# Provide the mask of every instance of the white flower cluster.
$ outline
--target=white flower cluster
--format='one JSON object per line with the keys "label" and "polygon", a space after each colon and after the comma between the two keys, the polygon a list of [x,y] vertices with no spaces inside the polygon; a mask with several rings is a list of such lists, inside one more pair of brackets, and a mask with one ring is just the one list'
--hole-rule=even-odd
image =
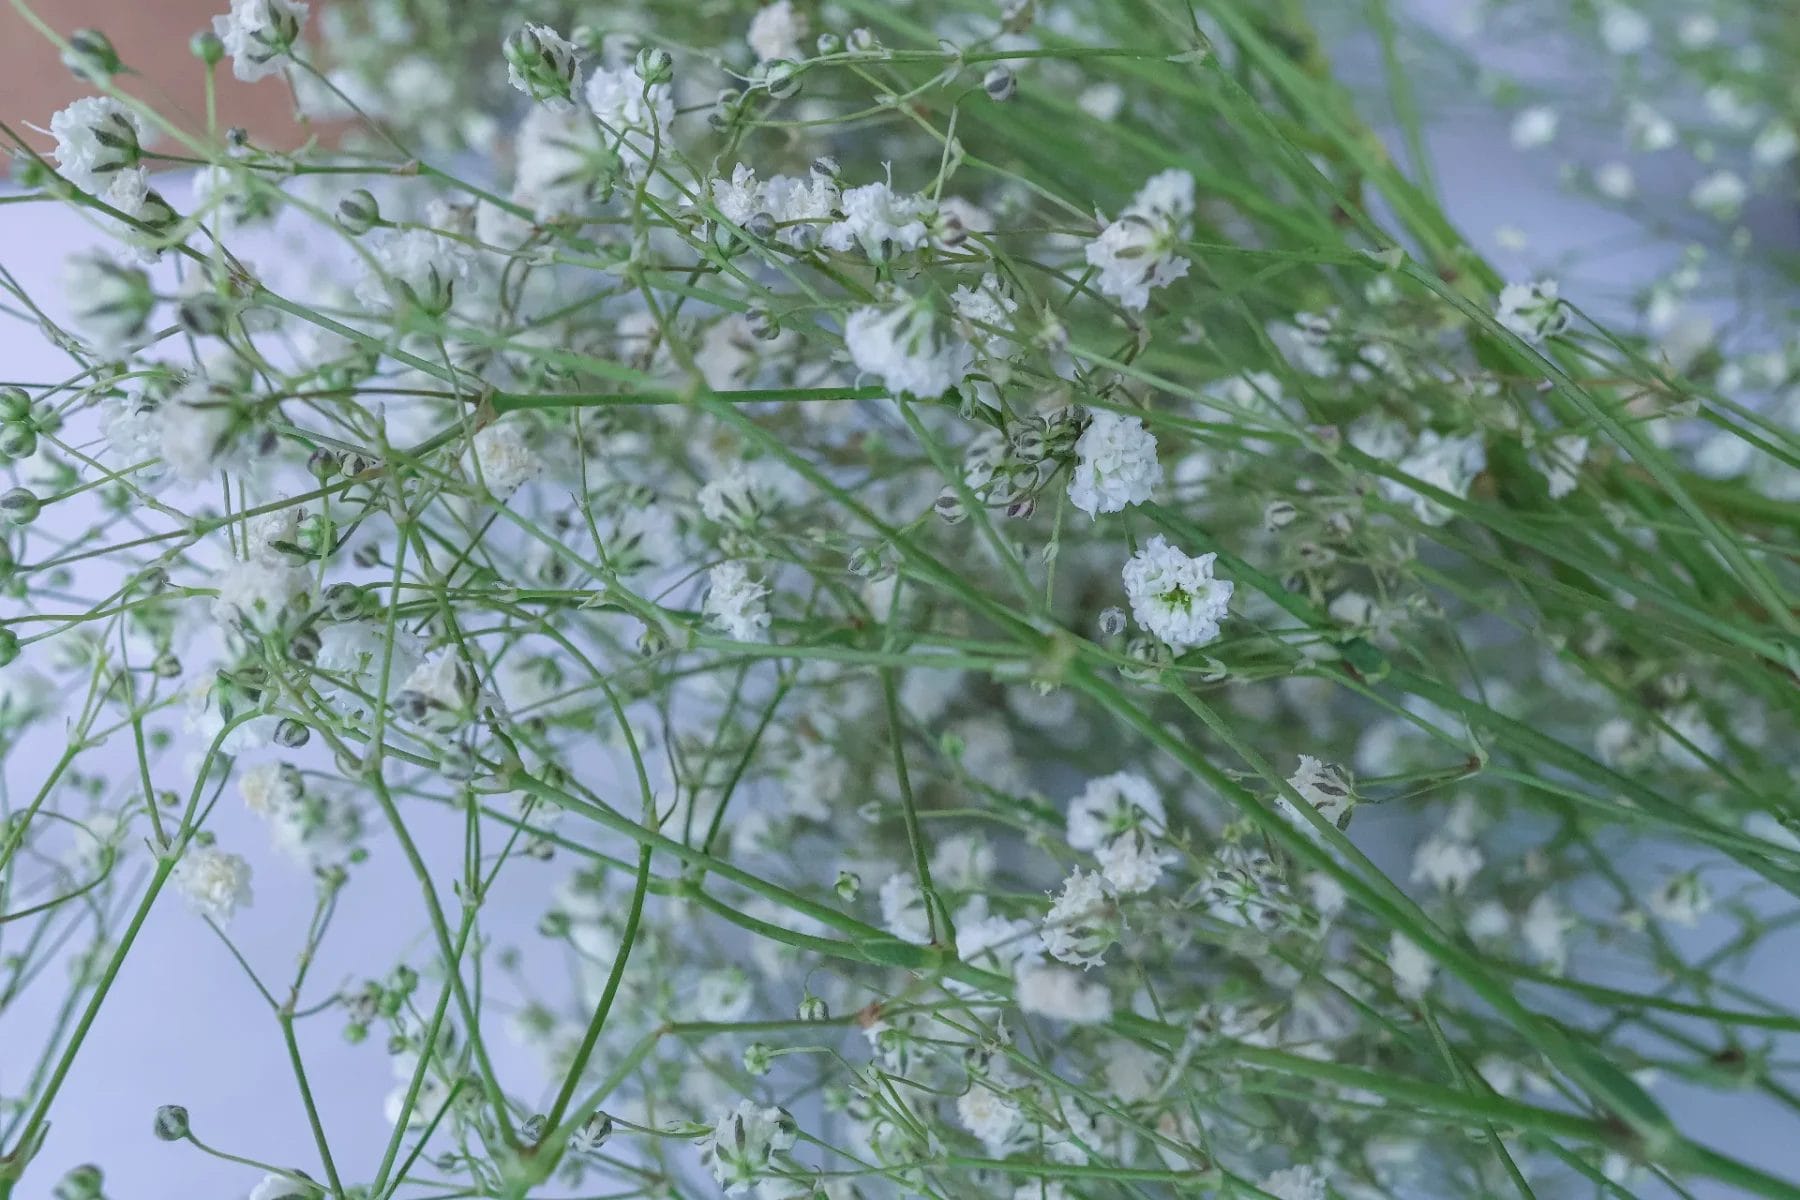
{"label": "white flower cluster", "polygon": [[1156,535],[1128,560],[1121,572],[1133,617],[1146,631],[1178,651],[1217,641],[1234,591],[1234,583],[1213,577],[1214,553],[1191,557],[1170,545],[1162,535]]}
{"label": "white flower cluster", "polygon": [[1071,503],[1090,516],[1121,511],[1128,506],[1146,502],[1162,479],[1162,469],[1157,457],[1157,441],[1141,419],[1107,411],[1093,412],[1075,447],[1078,459],[1068,490]]}
{"label": "white flower cluster", "polygon": [[1185,277],[1190,265],[1179,253],[1192,234],[1195,188],[1193,176],[1187,172],[1172,168],[1149,179],[1128,207],[1086,247],[1086,262],[1097,271],[1100,290],[1130,310],[1141,311],[1148,305],[1150,292]]}

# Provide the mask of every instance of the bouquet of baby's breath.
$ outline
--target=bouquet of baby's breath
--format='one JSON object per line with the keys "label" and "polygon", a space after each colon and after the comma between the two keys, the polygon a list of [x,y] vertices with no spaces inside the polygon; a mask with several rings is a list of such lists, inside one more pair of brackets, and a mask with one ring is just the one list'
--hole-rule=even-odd
{"label": "bouquet of baby's breath", "polygon": [[[1380,0],[1313,29],[1301,5],[1251,0],[644,0],[630,4],[231,1],[191,68],[282,87],[331,134],[294,153],[258,145],[215,106],[191,129],[136,96],[128,46],[43,32],[93,94],[9,140],[18,203],[71,205],[98,243],[68,259],[65,296],[37,295],[1,270],[7,344],[49,341],[67,367],[0,387],[5,614],[0,629],[0,1197],[127,1198],[222,1159],[254,1197],[1126,1198],[1800,1195],[1791,1136],[1728,1146],[1696,1129],[1712,1092],[1748,1093],[1770,1129],[1797,1116],[1796,1011],[1743,971],[1795,924],[1800,883],[1800,457],[1793,352],[1672,335],[1699,268],[1648,296],[1645,331],[1594,319],[1553,279],[1505,279],[1464,240],[1428,179],[1423,132],[1449,53]],[[230,1080],[234,1047],[275,1039],[292,1071],[250,1142],[209,1134],[217,1097],[163,1095],[126,1060],[89,1065],[107,1088],[146,1096],[140,1127],[88,1130],[68,1085],[96,1029],[135,1017],[108,1003],[151,917],[186,904],[251,1017],[199,1049]],[[1734,63],[1666,15],[1602,2],[1559,17],[1648,71]],[[298,945],[244,936],[253,877],[310,880],[314,908]],[[1758,168],[1693,200],[1727,223],[1793,148],[1739,122]],[[354,1116],[335,1114],[316,1048],[341,1036],[362,1064]],[[1346,24],[1377,37],[1380,84],[1335,75],[1329,53]],[[1555,136],[1557,110],[1539,103],[1514,122],[1523,147]],[[1649,104],[1622,89],[1620,119],[1654,134]],[[1634,181],[1609,165],[1592,178],[1623,203]],[[410,910],[372,899],[398,875]],[[1792,92],[1761,94],[1774,130]]]}

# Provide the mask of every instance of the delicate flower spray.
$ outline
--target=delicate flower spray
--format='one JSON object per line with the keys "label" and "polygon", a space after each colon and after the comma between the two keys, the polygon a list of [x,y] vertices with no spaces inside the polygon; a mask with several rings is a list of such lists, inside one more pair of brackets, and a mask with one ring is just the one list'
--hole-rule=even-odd
{"label": "delicate flower spray", "polygon": [[[190,67],[291,97],[310,122],[302,146],[243,131],[225,88],[209,122],[158,111],[128,46],[79,30],[62,52],[86,94],[26,133],[0,223],[64,202],[87,237],[48,283],[7,262],[0,418],[0,1193],[88,1200],[129,1193],[126,1159],[79,1165],[78,1148],[130,1142],[82,1108],[93,1079],[132,1099],[191,1190],[269,1200],[670,1195],[795,1200],[1662,1195],[1793,1196],[1791,1163],[1681,1106],[1711,1088],[1773,1120],[1792,1117],[1788,1004],[1738,967],[1780,947],[1800,878],[1792,809],[1799,358],[1771,305],[1724,325],[1710,305],[1787,286],[1748,270],[1796,152],[1778,37],[1730,5],[1491,1],[1521,27],[1578,30],[1597,54],[1579,124],[1546,85],[1482,89],[1421,65],[1453,31],[1345,12],[1313,30],[1294,5],[975,2],[643,4],[566,25],[543,3],[330,5],[224,0]],[[1604,162],[1565,165],[1567,184],[1694,241],[1623,313],[1582,264],[1559,278],[1516,232],[1495,264],[1423,171],[1433,115],[1514,97],[1483,166],[1573,154],[1586,125],[1615,122]],[[134,1004],[219,1013],[181,1094],[101,1049]],[[1330,51],[1362,33],[1392,38],[1397,80]],[[1382,150],[1393,97],[1416,90],[1421,127]],[[250,1089],[269,1100],[232,1125],[206,1115]],[[174,945],[182,968],[145,973],[147,948]]]}

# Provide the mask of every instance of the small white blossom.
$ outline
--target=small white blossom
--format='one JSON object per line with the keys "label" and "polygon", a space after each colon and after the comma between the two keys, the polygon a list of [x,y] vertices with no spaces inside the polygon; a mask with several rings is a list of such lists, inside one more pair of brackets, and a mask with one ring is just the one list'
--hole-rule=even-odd
{"label": "small white blossom", "polygon": [[1153,785],[1142,776],[1131,772],[1119,772],[1091,780],[1081,794],[1071,802],[1067,817],[1067,841],[1071,848],[1079,851],[1092,852],[1119,835],[1133,829],[1144,828],[1153,833],[1165,832],[1166,810]]}
{"label": "small white blossom", "polygon": [[[1414,480],[1460,498],[1466,498],[1475,478],[1486,466],[1485,448],[1479,434],[1453,436],[1427,431],[1420,434],[1409,453],[1396,464],[1399,471]],[[1417,517],[1426,524],[1442,525],[1454,515],[1451,510],[1421,492],[1414,492],[1407,482],[1383,478],[1382,492],[1391,502],[1410,502]]]}
{"label": "small white blossom", "polygon": [[170,877],[193,911],[218,923],[228,922],[237,910],[252,903],[250,865],[240,856],[225,852],[211,845],[189,845]]}
{"label": "small white blossom", "polygon": [[1078,460],[1067,489],[1072,504],[1090,516],[1121,511],[1127,506],[1146,502],[1164,475],[1157,457],[1157,440],[1139,418],[1102,410],[1094,412],[1075,446]]}
{"label": "small white blossom", "polygon": [[1537,896],[1528,908],[1520,924],[1520,934],[1529,953],[1544,969],[1553,974],[1560,974],[1566,967],[1568,953],[1566,934],[1569,924],[1569,917],[1549,892]]}
{"label": "small white blossom", "polygon": [[748,1100],[744,1100],[717,1122],[714,1129],[699,1142],[701,1160],[728,1195],[736,1195],[746,1190],[769,1172],[773,1157],[792,1148],[797,1138],[797,1127],[792,1117],[782,1109],[759,1106]]}
{"label": "small white blossom", "polygon": [[453,651],[444,651],[434,658],[421,663],[407,675],[396,697],[397,704],[408,718],[427,728],[443,732],[453,731],[466,725],[472,720],[481,696],[479,681],[472,676],[460,655]]}
{"label": "small white blossom", "polygon": [[324,1193],[318,1186],[302,1179],[297,1179],[285,1174],[269,1173],[249,1193],[248,1200],[321,1200]]}
{"label": "small white blossom", "polygon": [[547,25],[528,23],[503,43],[510,85],[533,99],[561,110],[573,107],[572,96],[581,89],[581,71],[576,46]]}
{"label": "small white blossom", "polygon": [[730,179],[714,178],[710,186],[713,205],[726,221],[741,227],[747,224],[755,214],[762,210],[764,190],[757,180],[754,170],[746,164],[740,163],[734,166]]}
{"label": "small white blossom", "polygon": [[1696,183],[1690,193],[1689,200],[1694,208],[1721,221],[1734,220],[1740,213],[1749,193],[1748,185],[1740,175],[1728,169],[1722,169],[1708,174]]}
{"label": "small white blossom", "polygon": [[711,568],[704,612],[731,639],[747,642],[766,641],[771,617],[767,604],[769,587],[751,576],[742,562],[726,561]]}
{"label": "small white blossom", "polygon": [[844,191],[838,200],[843,219],[827,227],[821,236],[821,243],[828,249],[843,252],[859,246],[871,259],[882,259],[897,251],[916,250],[925,243],[928,233],[927,219],[935,212],[936,205],[923,194],[898,193],[884,180]]}
{"label": "small white blossom", "polygon": [[1214,553],[1191,557],[1167,543],[1162,535],[1151,538],[1123,567],[1122,577],[1133,616],[1140,626],[1178,651],[1217,640],[1235,587],[1232,582],[1213,578]]}
{"label": "small white blossom", "polygon": [[1713,900],[1711,891],[1695,870],[1670,875],[1651,895],[1647,904],[1651,912],[1661,919],[1680,926],[1691,927],[1697,924],[1699,919],[1711,911]]}
{"label": "small white blossom", "polygon": [[[1297,770],[1286,782],[1329,823],[1337,826],[1355,804],[1355,795],[1341,768],[1308,755],[1300,755]],[[1287,803],[1286,797],[1278,797],[1279,806],[1285,808]],[[1311,825],[1297,818],[1296,823],[1309,830]]]}
{"label": "small white blossom", "polygon": [[[966,910],[958,913],[956,923],[956,956],[965,963],[1002,974],[1011,974],[1014,967],[1022,961],[1035,958],[1038,945],[1033,924],[1027,920],[984,915]],[[967,995],[978,989],[955,979],[945,983],[951,990]]]}
{"label": "small white blossom", "polygon": [[307,15],[309,5],[293,0],[231,0],[230,13],[213,18],[213,29],[232,59],[234,75],[241,81],[254,82],[279,71],[292,49]]}
{"label": "small white blossom", "polygon": [[778,240],[794,248],[815,244],[837,210],[839,199],[839,188],[829,176],[811,171],[805,178],[775,175],[762,186],[762,201],[764,208],[779,224]]}
{"label": "small white blossom", "polygon": [[1437,971],[1435,962],[1421,947],[1401,933],[1395,932],[1390,935],[1388,961],[1396,989],[1402,997],[1413,999],[1421,998],[1430,987]]}
{"label": "small white blossom", "polygon": [[1414,854],[1411,877],[1414,882],[1427,883],[1443,891],[1457,893],[1465,891],[1485,863],[1484,855],[1474,844],[1455,836],[1449,831],[1439,831],[1419,844]]}
{"label": "small white blossom", "polygon": [[402,301],[411,303],[427,314],[436,315],[447,311],[455,301],[459,284],[467,288],[472,277],[473,260],[469,251],[456,241],[429,229],[381,230],[381,236],[372,239],[373,265],[366,270],[356,289],[357,300],[372,309],[386,309]]}
{"label": "small white blossom", "polygon": [[1100,273],[1097,280],[1100,290],[1133,312],[1147,307],[1150,290],[1168,285],[1186,275],[1190,265],[1177,254],[1192,233],[1191,219],[1194,209],[1194,180],[1190,173],[1174,169],[1150,178],[1131,203],[1085,250],[1086,262]]}
{"label": "small white blossom", "polygon": [[1594,185],[1601,195],[1616,201],[1628,200],[1636,192],[1636,176],[1629,164],[1613,161],[1601,165],[1594,171]]}
{"label": "small white blossom", "polygon": [[1018,302],[1002,292],[997,277],[991,273],[984,276],[976,288],[959,285],[952,293],[951,302],[965,337],[983,355],[989,357],[1004,357],[1009,340],[1005,332],[1011,325],[1011,318],[1018,308]]}
{"label": "small white blossom", "polygon": [[631,67],[596,69],[587,81],[584,94],[590,110],[603,127],[606,144],[614,147],[634,179],[642,173],[660,142],[667,137],[676,113],[673,91],[666,81],[647,85]]}
{"label": "small white blossom", "polygon": [[1104,1022],[1111,1016],[1112,1008],[1110,993],[1104,985],[1085,976],[1080,972],[1063,966],[1021,961],[1016,972],[1016,995],[1019,1005],[1025,1012],[1075,1024],[1095,1024]]}
{"label": "small white blossom", "polygon": [[982,1142],[989,1157],[1000,1158],[1008,1154],[1024,1126],[1024,1116],[1015,1102],[984,1080],[971,1081],[969,1089],[958,1098],[956,1106],[957,1115],[964,1128]]}
{"label": "small white blossom", "polygon": [[1527,150],[1543,146],[1554,140],[1558,129],[1559,119],[1555,110],[1546,106],[1535,106],[1526,109],[1517,114],[1511,127],[1510,135],[1513,146],[1520,150]]}
{"label": "small white blossom", "polygon": [[883,883],[878,896],[884,928],[896,938],[922,945],[928,943],[931,937],[925,898],[915,877],[908,873],[895,873]]}
{"label": "small white blossom", "polygon": [[1582,435],[1563,435],[1550,440],[1532,451],[1529,458],[1532,467],[1545,477],[1549,497],[1560,500],[1574,491],[1580,481],[1580,469],[1589,454],[1590,438]]}
{"label": "small white blossom", "polygon": [[1567,308],[1558,297],[1558,284],[1550,279],[1535,282],[1508,284],[1501,292],[1495,317],[1502,326],[1527,341],[1535,343],[1558,334],[1567,328],[1569,321]]}
{"label": "small white blossom", "polygon": [[1096,856],[1103,876],[1108,884],[1121,895],[1134,895],[1149,891],[1158,883],[1165,867],[1175,857],[1159,850],[1154,838],[1140,829],[1134,829],[1118,836],[1100,848]]}
{"label": "small white blossom", "polygon": [[971,356],[968,345],[953,335],[945,334],[928,304],[904,300],[897,304],[856,309],[845,322],[845,344],[858,371],[877,377],[892,393],[934,399],[958,384],[968,372]]}
{"label": "small white blossom", "polygon": [[1276,1171],[1267,1176],[1258,1186],[1276,1200],[1326,1200],[1326,1182],[1324,1176],[1311,1164],[1303,1164]]}
{"label": "small white blossom", "polygon": [[1600,29],[1603,42],[1612,54],[1623,57],[1637,54],[1649,46],[1652,35],[1651,24],[1642,13],[1622,3],[1607,3],[1602,5],[1600,12]]}
{"label": "small white blossom", "polygon": [[797,10],[791,0],[777,0],[757,11],[749,24],[747,42],[760,63],[779,59],[796,60],[806,57],[800,42],[807,35],[809,27],[804,13]]}
{"label": "small white blossom", "polygon": [[261,560],[233,562],[214,574],[213,585],[217,593],[212,608],[213,618],[222,625],[267,633],[280,630],[304,609],[311,583],[311,575],[300,567]]}
{"label": "small white blossom", "polygon": [[503,499],[544,472],[544,461],[529,445],[518,423],[502,421],[483,427],[473,438],[474,462],[479,469],[479,477],[493,496]]}
{"label": "small white blossom", "polygon": [[1041,936],[1045,949],[1053,958],[1068,964],[1085,967],[1102,965],[1104,952],[1114,939],[1113,904],[1100,875],[1076,868],[1067,878],[1044,919]]}
{"label": "small white blossom", "polygon": [[51,116],[50,129],[57,142],[54,152],[60,173],[79,188],[103,197],[124,176],[131,180],[130,186],[142,191],[143,175],[134,171],[141,157],[141,144],[147,137],[147,130],[138,114],[112,97],[91,97],[78,100]]}

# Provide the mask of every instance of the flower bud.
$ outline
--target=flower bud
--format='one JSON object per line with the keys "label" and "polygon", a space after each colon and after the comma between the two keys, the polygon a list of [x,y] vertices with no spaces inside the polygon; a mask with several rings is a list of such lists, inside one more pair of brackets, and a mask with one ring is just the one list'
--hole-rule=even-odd
{"label": "flower bud", "polygon": [[674,65],[672,56],[665,50],[659,47],[646,46],[638,52],[634,64],[636,73],[646,86],[668,83],[674,76]]}
{"label": "flower bud", "polygon": [[225,52],[223,41],[217,34],[210,30],[203,30],[193,35],[189,43],[190,53],[208,67],[214,67],[223,59]]}
{"label": "flower bud", "polygon": [[777,338],[781,331],[777,318],[766,309],[752,308],[746,314],[746,324],[752,336],[759,340],[768,341]]}
{"label": "flower bud", "polygon": [[141,269],[116,262],[103,252],[93,251],[73,256],[65,268],[64,285],[72,304],[74,321],[98,341],[111,345],[127,341],[142,330],[156,301],[148,275]]}
{"label": "flower bud", "polygon": [[835,33],[827,32],[819,35],[815,43],[818,56],[827,57],[841,53],[844,47],[843,38]]}
{"label": "flower bud", "polygon": [[38,434],[35,428],[28,424],[7,424],[0,427],[0,456],[10,459],[25,459],[35,453],[38,445]]}
{"label": "flower bud", "polygon": [[791,61],[778,59],[764,64],[761,69],[761,81],[768,94],[778,100],[790,98],[800,92],[804,68]]}
{"label": "flower bud", "polygon": [[813,1022],[822,1022],[830,1019],[829,1008],[825,1000],[809,992],[800,1001],[796,1012],[797,1018],[802,1021]]}
{"label": "flower bud", "polygon": [[104,1177],[100,1168],[92,1164],[83,1164],[72,1169],[59,1180],[52,1191],[53,1200],[102,1200]]}
{"label": "flower bud", "polygon": [[196,337],[219,337],[224,335],[234,314],[234,307],[229,299],[215,291],[205,290],[183,297],[177,308],[177,323],[187,332]]}
{"label": "flower bud", "polygon": [[866,54],[878,52],[881,48],[881,44],[873,32],[865,27],[859,27],[852,30],[846,40],[846,46],[850,51],[860,54]]}
{"label": "flower bud", "polygon": [[570,1137],[569,1146],[572,1151],[578,1153],[591,1153],[597,1151],[610,1137],[613,1131],[614,1122],[610,1115],[603,1111],[595,1111],[583,1123]]}
{"label": "flower bud", "polygon": [[373,194],[366,189],[359,188],[348,193],[340,199],[336,207],[335,218],[339,227],[353,236],[360,236],[368,232],[382,221],[378,204]]}
{"label": "flower bud", "polygon": [[1126,614],[1122,608],[1114,606],[1106,609],[1101,612],[1098,619],[1098,627],[1101,634],[1107,637],[1117,637],[1125,632],[1127,621]]}
{"label": "flower bud", "polygon": [[183,1140],[190,1136],[189,1114],[185,1107],[178,1105],[162,1105],[156,1110],[153,1123],[153,1134],[160,1140],[173,1142]]}
{"label": "flower bud", "polygon": [[984,91],[994,102],[1005,102],[1013,98],[1017,89],[1016,77],[1011,70],[1001,65],[996,65],[987,72],[983,82]]}
{"label": "flower bud", "polygon": [[0,495],[0,519],[15,525],[25,525],[31,523],[41,514],[42,502],[31,490],[23,487],[16,487]]}
{"label": "flower bud", "polygon": [[504,39],[502,49],[512,86],[539,102],[550,102],[561,108],[569,105],[580,76],[575,46],[546,25],[528,24]]}
{"label": "flower bud", "polygon": [[9,628],[0,628],[0,668],[9,665],[16,660],[20,652],[20,640],[17,634]]}
{"label": "flower bud", "polygon": [[32,407],[29,395],[23,389],[16,387],[2,387],[0,391],[0,421],[9,423],[25,421],[31,414]]}
{"label": "flower bud", "polygon": [[773,1049],[765,1043],[754,1042],[745,1048],[743,1056],[744,1069],[750,1075],[759,1077],[768,1074],[773,1065]]}
{"label": "flower bud", "polygon": [[861,886],[861,879],[856,873],[841,869],[833,889],[839,897],[846,902],[854,901],[859,893]]}
{"label": "flower bud", "polygon": [[745,223],[743,227],[750,236],[760,241],[766,241],[774,237],[778,229],[778,225],[773,215],[765,211],[759,211],[751,216]]}
{"label": "flower bud", "polygon": [[61,57],[64,65],[72,74],[101,85],[124,69],[122,62],[109,38],[98,29],[80,29],[71,34]]}
{"label": "flower bud", "polygon": [[311,732],[309,727],[303,723],[292,718],[283,718],[277,725],[272,739],[278,744],[287,748],[298,748],[305,745],[310,740]]}

